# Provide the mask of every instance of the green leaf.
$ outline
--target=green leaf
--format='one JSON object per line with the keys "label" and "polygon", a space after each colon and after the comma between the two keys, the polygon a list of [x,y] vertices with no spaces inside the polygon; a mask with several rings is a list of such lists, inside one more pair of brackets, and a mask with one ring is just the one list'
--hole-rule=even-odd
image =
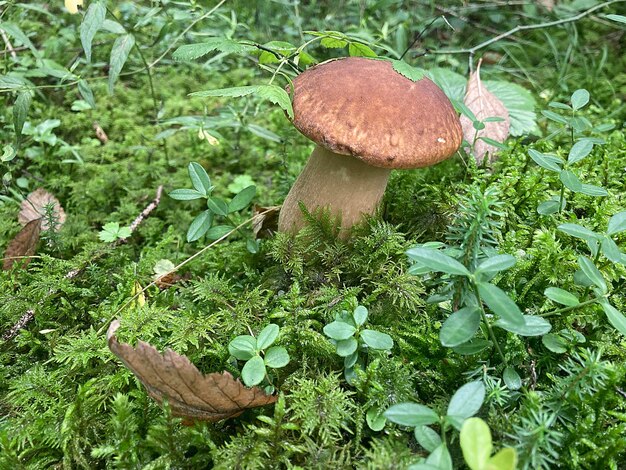
{"label": "green leaf", "polygon": [[606,18],[611,20],[614,21],[626,24],[626,16],[622,15],[614,14],[608,14],[607,13]]}
{"label": "green leaf", "polygon": [[192,61],[202,57],[216,50],[228,54],[230,53],[241,54],[248,52],[255,49],[254,47],[223,37],[217,37],[213,38],[207,38],[207,40],[201,43],[180,46],[172,55],[173,59],[177,61]]}
{"label": "green leaf", "polygon": [[519,390],[522,386],[522,382],[521,378],[512,366],[507,366],[504,370],[503,375],[503,379],[507,387],[511,390]]}
{"label": "green leaf", "polygon": [[467,342],[474,336],[480,325],[481,317],[479,308],[474,307],[465,307],[453,313],[447,318],[442,327],[439,334],[440,340],[442,345],[448,347],[455,347]]}
{"label": "green leaf", "polygon": [[432,424],[439,421],[439,416],[431,409],[424,405],[413,403],[401,403],[392,406],[385,411],[384,415],[388,420],[400,425],[412,427]]}
{"label": "green leaf", "polygon": [[213,215],[209,210],[204,211],[195,218],[190,225],[187,232],[187,241],[192,242],[197,240],[207,233],[210,228],[213,221]]}
{"label": "green leaf", "polygon": [[41,53],[39,52],[27,36],[18,25],[8,22],[0,22],[0,28],[17,40],[17,41],[30,49],[34,57],[40,60],[42,59]]}
{"label": "green leaf", "polygon": [[582,189],[582,183],[579,179],[574,173],[569,170],[562,170],[559,175],[559,178],[564,185],[572,191],[576,192],[580,192]]}
{"label": "green leaf", "polygon": [[493,273],[509,269],[516,264],[516,257],[509,255],[505,254],[503,255],[499,255],[493,256],[482,262],[478,267],[475,272]]}
{"label": "green leaf", "polygon": [[96,109],[96,105],[93,93],[87,81],[85,80],[79,80],[77,84],[79,93],[85,102],[87,102],[92,109]]}
{"label": "green leaf", "polygon": [[368,410],[366,414],[366,421],[369,428],[374,431],[381,431],[385,426],[387,420],[381,412],[379,408],[375,406],[371,406]]}
{"label": "green leaf", "polygon": [[356,42],[350,42],[348,47],[349,55],[353,57],[365,57],[374,58],[378,56],[371,48],[364,44]]}
{"label": "green leaf", "polygon": [[277,338],[279,334],[279,326],[275,324],[269,324],[258,334],[257,339],[257,350],[263,350],[273,344]]}
{"label": "green leaf", "polygon": [[561,354],[567,352],[565,340],[559,336],[555,334],[550,333],[542,336],[542,342],[545,347],[549,350],[555,353]]}
{"label": "green leaf", "polygon": [[584,89],[577,89],[572,95],[570,100],[573,109],[576,110],[580,109],[587,105],[590,99],[590,95],[588,91]]}
{"label": "green leaf", "polygon": [[387,334],[372,330],[366,329],[360,332],[360,337],[365,343],[369,347],[376,350],[389,350],[393,348],[393,339]]}
{"label": "green leaf", "polygon": [[234,227],[227,225],[219,225],[211,228],[206,232],[206,237],[211,240],[216,240],[220,239],[228,234],[234,230]]}
{"label": "green leaf", "polygon": [[573,145],[568,155],[568,163],[573,164],[583,159],[589,155],[593,149],[593,142],[587,139],[581,139]]}
{"label": "green leaf", "polygon": [[85,52],[87,62],[91,63],[91,49],[93,40],[96,34],[103,24],[106,16],[106,5],[101,1],[91,2],[84,16],[79,29],[82,46]]}
{"label": "green leaf", "polygon": [[508,323],[511,324],[521,326],[524,324],[524,320],[523,315],[516,303],[502,290],[498,287],[490,283],[478,282],[478,287],[479,293],[482,299],[493,312]]}
{"label": "green leaf", "polygon": [[341,357],[346,357],[350,356],[356,352],[358,345],[357,341],[354,337],[350,337],[343,340],[337,341],[336,346],[336,353]]}
{"label": "green leaf", "polygon": [[458,354],[466,356],[476,354],[486,349],[492,345],[491,341],[479,338],[475,338],[452,349]]}
{"label": "green leaf", "polygon": [[264,360],[260,356],[256,355],[246,362],[241,372],[241,376],[243,381],[246,386],[251,387],[257,385],[262,382],[266,374],[266,370]]}
{"label": "green leaf", "polygon": [[493,447],[491,433],[487,423],[480,418],[475,417],[465,420],[461,429],[460,436],[460,444],[465,462],[471,470],[484,470],[491,455]]}
{"label": "green leaf", "polygon": [[203,198],[203,195],[197,191],[192,189],[177,189],[172,191],[168,194],[172,199],[179,200],[193,200]]}
{"label": "green leaf", "polygon": [[113,93],[114,86],[121,72],[135,43],[135,37],[131,34],[124,34],[116,38],[111,51],[109,67],[109,79],[108,83],[109,93]]}
{"label": "green leaf", "polygon": [[568,119],[558,114],[548,110],[542,110],[541,113],[542,115],[551,120],[563,124],[568,124]]}
{"label": "green leaf", "polygon": [[275,85],[260,85],[256,95],[263,99],[267,100],[278,105],[286,112],[290,119],[294,118],[293,110],[290,95],[282,88]]}
{"label": "green leaf", "polygon": [[202,91],[191,93],[190,96],[205,97],[240,97],[254,94],[260,98],[268,100],[273,103],[279,105],[288,115],[293,120],[293,110],[290,97],[284,89],[275,85],[256,85],[252,86],[236,87]]}
{"label": "green leaf", "polygon": [[450,100],[454,100],[458,102],[462,102],[464,98],[467,80],[464,76],[454,72],[446,68],[439,68],[435,68],[429,69],[428,74],[433,81],[441,88]]}
{"label": "green leaf", "polygon": [[615,263],[621,263],[622,261],[623,254],[617,245],[612,239],[608,237],[603,237],[601,244],[601,249],[602,253],[606,256],[606,258]]}
{"label": "green leaf", "polygon": [[289,355],[287,351],[284,347],[280,346],[275,346],[268,349],[265,354],[264,358],[265,366],[276,369],[277,368],[281,368],[285,366],[289,363],[290,359]]}
{"label": "green leaf", "polygon": [[321,39],[320,44],[323,47],[336,49],[345,47],[348,43],[349,42],[345,39],[336,37],[325,37]]}
{"label": "green leaf", "polygon": [[454,394],[451,399],[446,413],[448,416],[452,416],[464,418],[468,418],[476,414],[480,409],[483,403],[485,396],[485,388],[482,381],[474,381],[466,384],[459,388]]}
{"label": "green leaf", "polygon": [[426,71],[420,68],[414,67],[405,62],[401,60],[391,60],[392,65],[394,70],[403,76],[414,82],[416,82],[420,80],[426,76]]}
{"label": "green leaf", "polygon": [[464,266],[456,260],[438,251],[418,247],[407,250],[406,254],[412,259],[419,262],[434,271],[438,272],[442,272],[455,275],[472,276],[465,266]]}
{"label": "green leaf", "polygon": [[339,341],[347,339],[354,335],[356,328],[344,322],[338,321],[334,321],[323,328],[324,333],[329,337],[334,340]]}
{"label": "green leaf", "polygon": [[494,81],[486,80],[483,83],[489,91],[495,95],[503,104],[509,113],[510,125],[510,134],[515,137],[531,134],[540,134],[537,124],[537,116],[535,112],[536,102],[532,94],[525,88],[517,84],[506,81]]}
{"label": "green leaf", "polygon": [[608,196],[608,191],[605,189],[601,187],[589,184],[587,184],[583,183],[581,189],[577,192],[591,196]]}
{"label": "green leaf", "polygon": [[515,449],[510,447],[502,449],[489,459],[488,464],[485,470],[514,470],[517,468],[518,458],[517,453]]}
{"label": "green leaf", "polygon": [[537,208],[537,212],[542,215],[548,215],[553,214],[559,211],[559,200],[551,199],[540,204]]}
{"label": "green leaf", "polygon": [[544,154],[533,149],[530,149],[529,152],[530,157],[540,166],[546,169],[557,172],[561,172],[561,165],[564,163],[561,159],[555,156]]}
{"label": "green leaf", "polygon": [[353,368],[356,363],[358,359],[358,352],[355,352],[350,355],[345,357],[344,360],[344,365],[345,369],[348,369]]}
{"label": "green leaf", "polygon": [[14,128],[16,135],[16,139],[18,143],[21,139],[22,132],[28,113],[32,99],[32,96],[30,92],[21,92],[18,96],[14,104],[13,109],[13,118]]}
{"label": "green leaf", "polygon": [[557,225],[557,229],[561,231],[577,238],[582,239],[586,241],[597,241],[600,235],[584,227],[577,224],[567,223],[558,226]]}
{"label": "green leaf", "polygon": [[417,443],[429,452],[433,452],[436,448],[440,446],[442,442],[439,434],[432,429],[426,426],[415,426],[414,433]]}
{"label": "green leaf", "polygon": [[254,198],[256,194],[256,185],[248,186],[235,195],[228,205],[228,213],[236,212],[245,208],[249,205]]}
{"label": "green leaf", "polygon": [[605,281],[602,275],[595,265],[591,260],[581,255],[578,259],[578,263],[582,271],[589,279],[595,285],[604,293],[606,293],[608,289]]}
{"label": "green leaf", "polygon": [[541,317],[529,315],[523,315],[524,325],[511,324],[503,319],[497,320],[494,324],[499,327],[519,335],[522,336],[541,336],[547,333],[551,330],[551,325],[548,321]]}
{"label": "green leaf", "polygon": [[238,336],[229,343],[228,348],[230,354],[236,358],[240,360],[248,360],[255,356],[257,351],[257,340],[253,337],[249,335],[242,335]]}
{"label": "green leaf", "polygon": [[601,304],[609,321],[622,335],[626,336],[626,317],[614,307],[606,301],[602,301]]}
{"label": "green leaf", "polygon": [[548,106],[555,108],[560,109],[571,111],[572,110],[571,106],[568,105],[563,103],[557,102],[551,102],[547,104],[549,105]]}
{"label": "green leaf", "polygon": [[188,171],[193,187],[197,191],[205,197],[209,195],[212,189],[210,179],[206,171],[200,164],[195,162],[191,162],[188,166]]}
{"label": "green leaf", "polygon": [[227,216],[229,212],[229,207],[226,202],[219,198],[213,197],[209,197],[207,200],[207,206],[210,211],[217,215],[223,216]]}
{"label": "green leaf", "polygon": [[555,302],[566,306],[571,307],[575,306],[579,304],[579,299],[573,294],[565,290],[559,288],[553,287],[549,287],[543,292],[547,297]]}
{"label": "green leaf", "polygon": [[359,326],[363,325],[366,321],[368,317],[368,311],[366,307],[358,305],[355,309],[353,313],[353,318],[356,325]]}
{"label": "green leaf", "polygon": [[450,454],[444,442],[430,454],[426,460],[426,464],[432,465],[439,470],[453,470],[452,461]]}
{"label": "green leaf", "polygon": [[608,225],[607,234],[609,235],[613,235],[621,232],[626,231],[626,211],[622,211],[612,216],[609,221]]}

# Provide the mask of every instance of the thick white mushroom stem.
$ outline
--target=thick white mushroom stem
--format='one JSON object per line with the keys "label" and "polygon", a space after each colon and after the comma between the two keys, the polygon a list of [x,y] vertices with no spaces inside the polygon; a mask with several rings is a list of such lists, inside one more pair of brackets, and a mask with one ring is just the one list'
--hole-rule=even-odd
{"label": "thick white mushroom stem", "polygon": [[318,145],[312,153],[305,167],[292,187],[283,204],[279,217],[278,228],[280,232],[296,233],[305,225],[302,213],[298,204],[300,200],[311,213],[319,208],[329,208],[332,215],[341,217],[341,237],[349,236],[350,228],[362,220],[363,214],[374,214],[386,188],[390,170],[385,168],[378,168],[363,163],[360,159],[345,155],[339,155]]}

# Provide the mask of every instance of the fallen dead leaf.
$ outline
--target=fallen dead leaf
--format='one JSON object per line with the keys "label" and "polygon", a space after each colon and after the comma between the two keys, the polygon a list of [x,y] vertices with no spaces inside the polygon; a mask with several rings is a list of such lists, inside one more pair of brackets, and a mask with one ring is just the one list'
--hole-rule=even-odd
{"label": "fallen dead leaf", "polygon": [[42,219],[41,230],[50,230],[49,219],[44,218],[46,206],[52,205],[54,214],[55,214],[57,223],[55,229],[58,230],[62,226],[66,219],[66,215],[58,200],[49,192],[42,188],[39,188],[32,192],[22,201],[18,218],[19,223],[24,226],[33,220]]}
{"label": "fallen dead leaf", "polygon": [[135,348],[127,344],[119,343],[114,335],[121,323],[116,319],[111,324],[107,333],[108,344],[111,351],[133,372],[146,388],[150,396],[160,404],[167,401],[174,416],[183,417],[185,425],[197,420],[213,422],[238,416],[247,409],[274,403],[278,397],[274,395],[267,395],[259,387],[247,388],[228,372],[203,374],[184,356],[180,355],[169,349],[162,355],[150,344],[140,341]]}
{"label": "fallen dead leaf", "polygon": [[254,238],[266,238],[270,236],[278,230],[278,217],[281,207],[282,206],[277,206],[263,207],[256,204],[253,209],[253,214],[252,229]]}
{"label": "fallen dead leaf", "polygon": [[29,221],[8,245],[4,255],[3,270],[10,270],[18,262],[22,262],[22,267],[25,267],[30,261],[30,257],[36,252],[36,248],[39,241],[42,224],[42,218]]}
{"label": "fallen dead leaf", "polygon": [[465,140],[471,144],[476,137],[474,148],[474,156],[479,166],[484,160],[488,155],[488,164],[492,164],[496,159],[498,148],[480,139],[480,137],[489,138],[499,142],[504,142],[509,135],[510,121],[509,114],[503,103],[482,84],[480,77],[480,61],[476,71],[470,75],[464,100],[465,105],[473,112],[479,122],[488,118],[499,117],[503,121],[495,122],[484,122],[484,129],[476,131],[471,120],[463,114],[460,119]]}

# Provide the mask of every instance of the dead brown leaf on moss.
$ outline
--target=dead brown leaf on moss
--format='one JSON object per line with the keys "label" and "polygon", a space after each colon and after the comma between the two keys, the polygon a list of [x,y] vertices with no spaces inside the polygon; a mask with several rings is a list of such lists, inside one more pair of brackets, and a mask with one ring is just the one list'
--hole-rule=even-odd
{"label": "dead brown leaf on moss", "polygon": [[174,416],[183,417],[186,425],[196,420],[213,422],[238,416],[247,409],[274,403],[278,397],[274,395],[267,395],[259,387],[247,388],[228,372],[203,374],[190,362],[188,358],[168,349],[162,354],[149,344],[140,340],[135,348],[128,344],[118,343],[115,333],[121,324],[117,319],[111,323],[107,334],[108,346],[137,377],[147,389],[148,394],[160,404],[167,401]]}
{"label": "dead brown leaf on moss", "polygon": [[44,217],[46,206],[52,206],[57,222],[56,228],[57,230],[62,226],[66,219],[66,214],[57,198],[43,188],[39,188],[32,192],[22,201],[18,218],[19,223],[24,226],[35,219],[42,219],[41,230],[50,230],[49,221]]}
{"label": "dead brown leaf on moss", "polygon": [[484,122],[485,128],[476,132],[472,121],[465,115],[461,115],[461,123],[465,140],[471,144],[475,138],[474,156],[478,164],[482,164],[485,158],[488,157],[488,164],[492,164],[496,159],[498,148],[484,141],[481,137],[492,139],[501,143],[505,141],[509,134],[510,122],[509,114],[503,103],[485,87],[480,78],[480,61],[477,68],[470,76],[464,101],[465,105],[473,112],[479,122],[489,118],[499,117],[503,120],[496,122]]}
{"label": "dead brown leaf on moss", "polygon": [[30,261],[30,256],[35,254],[37,245],[39,241],[42,224],[42,219],[38,218],[28,222],[8,245],[4,255],[3,269],[8,270],[12,269],[15,263],[21,262],[24,268]]}

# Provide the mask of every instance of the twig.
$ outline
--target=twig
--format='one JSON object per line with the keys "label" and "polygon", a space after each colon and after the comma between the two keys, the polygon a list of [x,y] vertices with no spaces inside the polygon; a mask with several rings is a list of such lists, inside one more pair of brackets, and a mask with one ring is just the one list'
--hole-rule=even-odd
{"label": "twig", "polygon": [[22,329],[29,323],[33,320],[35,315],[34,310],[30,309],[8,330],[1,337],[2,341],[6,342],[14,338],[18,333]]}
{"label": "twig", "polygon": [[430,53],[439,54],[469,54],[473,56],[475,52],[492,44],[519,32],[522,31],[546,28],[559,25],[577,21],[597,10],[601,9],[616,3],[624,3],[626,0],[611,0],[590,8],[577,15],[562,19],[549,22],[527,25],[519,25],[512,29],[483,42],[473,47],[465,49],[452,49],[433,51]]}
{"label": "twig", "polygon": [[163,189],[163,185],[160,185],[157,189],[156,196],[154,200],[137,216],[130,226],[131,233],[133,233],[144,219],[157,207],[160,202],[161,197]]}
{"label": "twig", "polygon": [[17,55],[16,51],[13,47],[8,36],[4,30],[0,28],[0,35],[1,35],[4,42],[7,50],[13,58],[13,59],[17,59]]}

